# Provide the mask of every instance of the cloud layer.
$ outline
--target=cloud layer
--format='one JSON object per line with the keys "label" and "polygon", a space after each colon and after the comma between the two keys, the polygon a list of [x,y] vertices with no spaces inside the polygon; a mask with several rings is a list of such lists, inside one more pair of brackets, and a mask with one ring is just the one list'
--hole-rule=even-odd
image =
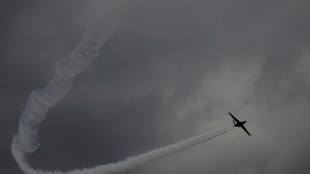
{"label": "cloud layer", "polygon": [[[309,137],[306,133],[309,129],[309,44],[309,2],[301,0],[297,1],[229,1],[205,2],[195,1],[138,1],[124,12],[124,19],[115,35],[101,50],[98,61],[78,77],[72,89],[60,104],[52,108],[40,129],[41,147],[29,159],[33,167],[49,170],[67,170],[118,161],[135,154],[140,154],[149,150],[179,141],[197,134],[231,124],[231,120],[226,116],[229,111],[248,121],[247,127],[254,134],[250,139],[237,129],[212,142],[158,161],[154,164],[135,169],[128,173],[189,173],[225,173],[229,172],[242,173],[248,172],[257,173],[308,173]],[[67,55],[78,43],[82,34],[93,19],[93,1],[68,1],[60,2],[8,2],[2,7],[1,16],[3,22],[1,46],[0,72],[1,84],[1,135],[6,141],[1,142],[0,170],[6,173],[20,173],[9,152],[10,139],[16,132],[18,120],[27,98],[32,90],[44,87],[53,75],[56,62]]]}

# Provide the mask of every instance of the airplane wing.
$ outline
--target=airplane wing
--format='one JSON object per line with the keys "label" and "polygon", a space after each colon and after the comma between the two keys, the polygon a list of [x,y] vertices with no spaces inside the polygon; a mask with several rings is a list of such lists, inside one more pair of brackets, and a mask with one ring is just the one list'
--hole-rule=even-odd
{"label": "airplane wing", "polygon": [[250,137],[251,135],[247,130],[244,125],[241,125],[242,128]]}
{"label": "airplane wing", "polygon": [[241,122],[229,112],[228,114],[238,123]]}

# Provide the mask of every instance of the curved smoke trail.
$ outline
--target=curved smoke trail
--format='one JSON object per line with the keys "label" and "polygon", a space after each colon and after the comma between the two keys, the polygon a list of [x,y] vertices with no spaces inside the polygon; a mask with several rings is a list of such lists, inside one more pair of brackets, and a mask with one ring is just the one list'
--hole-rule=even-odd
{"label": "curved smoke trail", "polygon": [[26,159],[27,155],[34,152],[39,146],[38,132],[40,124],[44,119],[49,108],[58,103],[71,88],[74,77],[89,66],[97,57],[101,47],[115,31],[117,27],[117,21],[112,18],[108,19],[105,15],[104,18],[103,23],[97,23],[91,26],[85,33],[80,43],[69,56],[64,59],[57,62],[55,75],[45,88],[33,91],[30,95],[28,99],[19,122],[18,133],[14,136],[11,148],[14,157],[21,169],[26,173],[32,174],[41,172],[32,169],[27,163]]}
{"label": "curved smoke trail", "polygon": [[73,172],[69,174],[110,174],[122,172],[126,170],[130,169],[148,162],[152,160],[166,156],[186,149],[209,140],[217,137],[226,133],[232,129],[234,127],[226,127],[228,128],[224,128],[203,134],[199,135],[177,143],[153,150],[143,154],[127,158],[126,160],[115,163],[113,163],[102,165],[92,169],[87,169],[83,171]]}
{"label": "curved smoke trail", "polygon": [[11,147],[12,153],[16,161],[23,172],[27,174],[104,174],[121,172],[154,159],[188,148],[223,134],[231,130],[231,127],[222,129],[194,137],[184,141],[148,152],[137,156],[131,157],[123,161],[102,165],[88,169],[74,170],[66,172],[54,171],[45,171],[33,169],[27,162],[27,155],[34,152],[39,146],[39,142],[38,133],[40,124],[44,119],[49,108],[58,103],[71,88],[74,77],[89,66],[97,57],[101,47],[109,38],[113,34],[117,27],[117,20],[109,19],[105,17],[104,23],[93,26],[85,33],[80,43],[69,56],[62,60],[57,62],[55,75],[45,88],[33,91],[28,99],[19,122],[18,132],[14,137]]}

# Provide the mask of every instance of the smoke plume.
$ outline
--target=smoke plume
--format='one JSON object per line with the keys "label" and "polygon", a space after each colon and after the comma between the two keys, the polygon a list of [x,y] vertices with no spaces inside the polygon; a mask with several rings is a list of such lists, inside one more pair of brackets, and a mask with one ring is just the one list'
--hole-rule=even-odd
{"label": "smoke plume", "polygon": [[107,41],[117,28],[117,20],[105,17],[102,23],[97,23],[91,26],[85,33],[80,43],[69,56],[64,59],[57,62],[55,75],[45,88],[33,91],[27,101],[19,122],[18,133],[14,136],[11,148],[15,159],[22,170],[26,173],[36,173],[27,165],[26,160],[27,154],[32,153],[39,147],[39,142],[38,133],[40,124],[44,119],[49,108],[58,103],[71,88],[74,77],[89,66],[96,58],[102,45]]}
{"label": "smoke plume", "polygon": [[97,58],[99,51],[102,46],[116,30],[118,20],[105,16],[103,21],[90,27],[85,33],[80,43],[69,56],[64,59],[57,62],[55,75],[45,88],[33,91],[28,99],[19,122],[18,132],[14,137],[11,147],[12,153],[21,170],[27,174],[104,174],[120,172],[142,164],[149,161],[193,146],[223,134],[231,130],[231,127],[222,129],[191,138],[187,140],[162,148],[157,149],[137,156],[131,157],[123,161],[114,163],[101,165],[93,168],[88,169],[74,170],[66,172],[54,171],[45,171],[33,169],[28,163],[27,156],[35,151],[39,148],[39,142],[38,133],[40,124],[44,119],[50,107],[58,103],[70,89],[75,76],[77,75],[85,69]]}

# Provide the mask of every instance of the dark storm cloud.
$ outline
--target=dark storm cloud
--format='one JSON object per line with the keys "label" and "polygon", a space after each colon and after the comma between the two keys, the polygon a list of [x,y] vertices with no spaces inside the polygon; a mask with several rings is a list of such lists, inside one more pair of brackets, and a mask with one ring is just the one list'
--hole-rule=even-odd
{"label": "dark storm cloud", "polygon": [[[117,33],[102,49],[99,59],[87,70],[76,79],[71,92],[58,105],[51,109],[40,130],[41,148],[29,159],[35,168],[65,170],[92,166],[115,161],[184,139],[203,131],[232,123],[223,115],[230,111],[249,121],[248,125],[254,136],[249,139],[238,130],[233,131],[225,137],[192,150],[178,154],[134,170],[128,173],[186,173],[190,172],[201,173],[267,173],[305,173],[310,170],[307,164],[309,137],[306,133],[309,129],[308,107],[309,101],[309,30],[309,2],[304,1],[169,1],[137,1],[134,6],[127,9]],[[50,79],[53,73],[56,61],[64,57],[76,46],[88,24],[93,20],[92,1],[58,1],[6,2],[1,17],[5,27],[1,31],[1,85],[1,137],[6,138],[1,144],[1,162],[0,173],[21,173],[9,154],[9,146],[11,139],[17,128],[17,123],[26,98],[33,89],[43,87]]]}

